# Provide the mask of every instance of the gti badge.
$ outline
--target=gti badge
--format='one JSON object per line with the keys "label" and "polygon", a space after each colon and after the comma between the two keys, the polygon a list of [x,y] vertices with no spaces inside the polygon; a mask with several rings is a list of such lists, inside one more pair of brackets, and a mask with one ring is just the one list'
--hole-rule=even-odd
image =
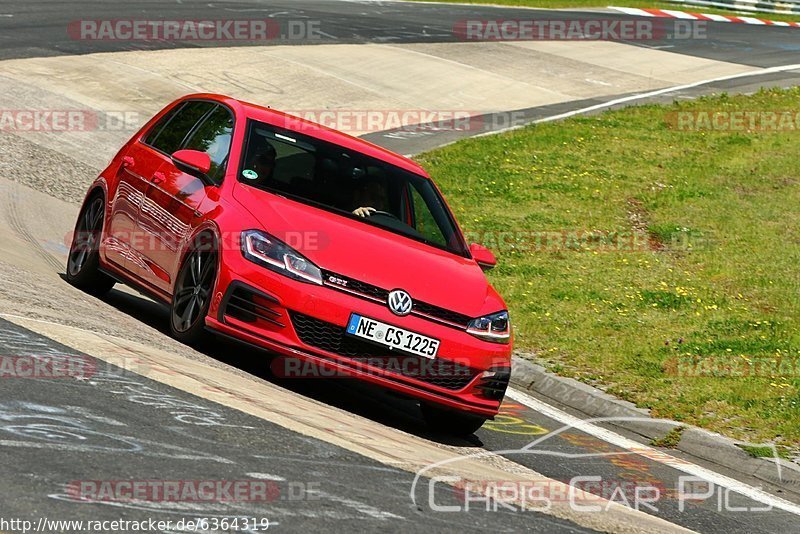
{"label": "gti badge", "polygon": [[413,302],[410,296],[406,291],[400,290],[394,290],[389,293],[388,302],[389,309],[395,314],[399,316],[407,316],[411,311],[413,306]]}
{"label": "gti badge", "polygon": [[348,284],[348,280],[343,279],[335,276],[329,275],[327,280],[331,283],[342,286],[346,287]]}

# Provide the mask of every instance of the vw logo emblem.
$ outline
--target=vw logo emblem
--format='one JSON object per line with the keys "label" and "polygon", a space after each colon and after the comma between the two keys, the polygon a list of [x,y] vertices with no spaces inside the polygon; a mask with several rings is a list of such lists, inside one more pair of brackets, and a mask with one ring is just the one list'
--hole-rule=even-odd
{"label": "vw logo emblem", "polygon": [[395,314],[399,316],[407,316],[411,311],[413,306],[413,302],[410,296],[406,291],[400,290],[394,290],[389,293],[388,302],[389,309]]}

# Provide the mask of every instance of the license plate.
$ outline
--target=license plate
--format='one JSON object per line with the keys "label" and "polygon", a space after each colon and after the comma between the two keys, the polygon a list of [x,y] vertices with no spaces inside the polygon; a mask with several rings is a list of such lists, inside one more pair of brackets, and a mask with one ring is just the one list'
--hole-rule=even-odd
{"label": "license plate", "polygon": [[440,344],[439,340],[429,337],[356,314],[351,314],[347,329],[348,334],[366,339],[394,349],[431,359],[435,358]]}

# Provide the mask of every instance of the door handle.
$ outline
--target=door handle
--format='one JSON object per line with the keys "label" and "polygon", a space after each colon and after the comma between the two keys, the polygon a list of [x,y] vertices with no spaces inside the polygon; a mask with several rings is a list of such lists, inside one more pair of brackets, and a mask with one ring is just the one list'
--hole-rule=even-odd
{"label": "door handle", "polygon": [[164,173],[160,172],[155,172],[151,180],[151,182],[157,185],[160,184],[165,181],[166,177]]}
{"label": "door handle", "polygon": [[130,167],[134,166],[135,162],[135,159],[131,156],[124,156],[122,159],[122,166],[125,167]]}

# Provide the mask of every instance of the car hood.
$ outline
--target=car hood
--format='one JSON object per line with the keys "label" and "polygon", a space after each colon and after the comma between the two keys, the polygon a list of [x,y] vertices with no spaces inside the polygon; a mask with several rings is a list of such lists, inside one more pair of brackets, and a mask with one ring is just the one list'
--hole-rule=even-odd
{"label": "car hood", "polygon": [[377,227],[242,184],[235,184],[233,198],[262,225],[262,229],[293,247],[324,270],[389,290],[400,288],[408,292],[413,299],[475,317],[491,311],[498,311],[503,305],[489,284],[483,272],[474,260],[449,253]]}

